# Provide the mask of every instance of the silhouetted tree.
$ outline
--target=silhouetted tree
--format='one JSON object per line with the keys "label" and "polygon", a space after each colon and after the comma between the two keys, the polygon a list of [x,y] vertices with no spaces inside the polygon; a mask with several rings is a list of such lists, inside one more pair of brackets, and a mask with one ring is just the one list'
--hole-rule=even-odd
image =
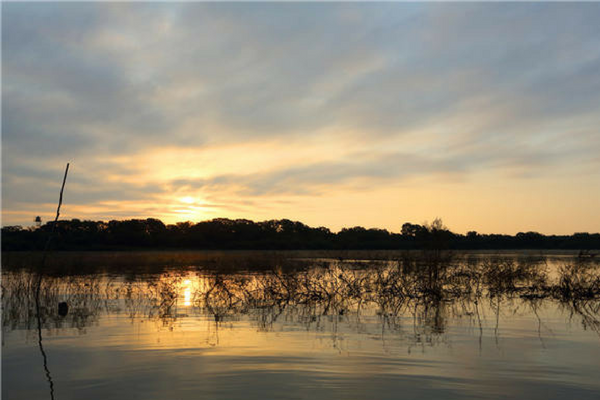
{"label": "silhouetted tree", "polygon": [[[515,248],[526,249],[565,249],[588,250],[600,249],[600,233],[589,233],[579,232],[569,236],[545,235],[535,232],[521,232],[516,235],[480,234],[472,230],[465,235],[452,233],[438,218],[430,224],[421,225],[409,223],[402,224],[401,235],[382,229],[367,229],[363,227],[344,228],[336,234],[324,227],[313,228],[299,222],[286,219],[257,222],[245,219],[234,220],[221,218],[196,223],[184,222],[167,225],[156,218],[140,219],[101,221],[83,221],[75,219],[56,222],[54,249],[65,250],[89,250],[146,248],[231,249],[426,249],[431,250],[454,249],[508,249]],[[42,249],[54,225],[52,220],[37,229],[18,226],[7,226],[2,228],[2,251],[37,250]]]}

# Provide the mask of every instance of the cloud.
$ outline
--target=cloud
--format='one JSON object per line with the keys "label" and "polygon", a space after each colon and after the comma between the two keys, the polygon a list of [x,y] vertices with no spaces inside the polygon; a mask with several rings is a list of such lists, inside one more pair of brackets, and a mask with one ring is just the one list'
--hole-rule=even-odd
{"label": "cloud", "polygon": [[[72,200],[82,206],[108,201],[164,201],[175,192],[203,188],[207,197],[224,195],[232,205],[235,193],[262,198],[279,194],[306,196],[325,195],[342,187],[363,188],[379,184],[392,184],[416,177],[450,176],[462,179],[482,173],[533,178],[550,175],[587,174],[593,181],[599,161],[600,47],[600,7],[596,4],[323,4],[104,3],[8,3],[3,6],[2,168],[4,209],[16,210],[24,203],[50,203],[55,196],[55,182],[65,161],[73,161]],[[182,177],[181,158],[204,172]],[[195,164],[193,155],[183,156],[187,148],[197,150],[200,158]],[[226,149],[216,157],[204,156],[216,148]],[[242,148],[258,156],[244,157]],[[264,149],[255,143],[271,143]]]}

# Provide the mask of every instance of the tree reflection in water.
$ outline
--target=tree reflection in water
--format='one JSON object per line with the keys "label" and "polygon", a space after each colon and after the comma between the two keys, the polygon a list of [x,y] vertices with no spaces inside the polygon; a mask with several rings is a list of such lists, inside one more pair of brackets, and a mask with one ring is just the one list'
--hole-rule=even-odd
{"label": "tree reflection in water", "polygon": [[[89,326],[95,324],[103,313],[126,313],[131,319],[140,318],[160,321],[162,325],[174,329],[177,321],[190,306],[195,312],[210,316],[217,328],[225,321],[235,321],[242,317],[248,318],[261,330],[269,331],[282,316],[288,321],[304,325],[307,330],[323,330],[322,319],[327,318],[334,330],[337,322],[343,321],[357,331],[361,330],[361,314],[376,314],[381,321],[381,334],[399,334],[412,345],[430,345],[442,342],[448,318],[464,318],[482,334],[482,306],[494,312],[496,336],[500,331],[498,325],[500,313],[528,310],[536,314],[541,305],[551,303],[579,318],[584,327],[599,332],[600,278],[598,263],[582,262],[566,265],[551,273],[542,260],[471,259],[443,257],[432,258],[409,258],[392,261],[368,262],[321,261],[314,267],[309,261],[304,268],[287,268],[283,265],[264,271],[175,271],[143,275],[116,275],[112,274],[70,275],[53,274],[45,276],[40,290],[39,323],[45,330],[74,328],[84,334]],[[33,332],[38,322],[35,304],[35,276],[25,271],[4,272],[2,284],[3,330],[25,329]],[[62,317],[57,311],[58,303],[63,301],[69,304],[69,313]]]}

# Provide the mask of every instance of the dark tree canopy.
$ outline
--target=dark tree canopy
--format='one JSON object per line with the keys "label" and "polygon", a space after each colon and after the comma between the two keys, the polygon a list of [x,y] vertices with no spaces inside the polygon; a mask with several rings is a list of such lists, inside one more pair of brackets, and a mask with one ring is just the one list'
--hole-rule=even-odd
{"label": "dark tree canopy", "polygon": [[[82,221],[78,219],[57,222],[52,247],[57,250],[162,249],[172,248],[189,249],[568,249],[583,250],[600,249],[600,233],[576,233],[572,235],[545,235],[535,232],[522,232],[515,235],[483,234],[471,231],[465,235],[453,233],[438,218],[430,224],[403,223],[400,234],[381,229],[369,229],[362,227],[345,228],[335,233],[324,227],[312,228],[300,222],[285,219],[259,222],[243,219],[234,220],[221,218],[196,223],[184,222],[167,225],[156,218],[103,221]],[[2,227],[2,251],[42,250],[55,222],[49,222],[38,228],[14,226]]]}

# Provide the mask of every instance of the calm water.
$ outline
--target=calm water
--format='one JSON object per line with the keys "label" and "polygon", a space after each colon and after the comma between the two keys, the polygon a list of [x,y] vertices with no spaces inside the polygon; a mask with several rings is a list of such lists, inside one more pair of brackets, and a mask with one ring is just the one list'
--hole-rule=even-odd
{"label": "calm water", "polygon": [[[488,277],[495,265],[476,260],[445,261],[437,287],[443,295],[429,295],[423,283],[428,275],[417,262],[380,261],[296,260],[291,267],[276,265],[264,270],[237,268],[224,273],[198,265],[138,272],[133,267],[123,272],[108,269],[93,275],[55,275],[45,278],[41,290],[39,322],[31,287],[36,278],[19,271],[3,271],[2,399],[10,399],[372,399],[420,398],[443,399],[483,398],[598,399],[600,394],[599,294],[583,299],[566,299],[545,288],[556,284],[557,268],[572,261],[568,257],[532,260],[525,269],[515,257],[511,282],[492,283]],[[598,276],[598,264],[585,267],[587,275]],[[58,303],[64,301],[70,306],[65,316],[58,312]],[[467,281],[462,280],[468,264],[472,273]]]}

